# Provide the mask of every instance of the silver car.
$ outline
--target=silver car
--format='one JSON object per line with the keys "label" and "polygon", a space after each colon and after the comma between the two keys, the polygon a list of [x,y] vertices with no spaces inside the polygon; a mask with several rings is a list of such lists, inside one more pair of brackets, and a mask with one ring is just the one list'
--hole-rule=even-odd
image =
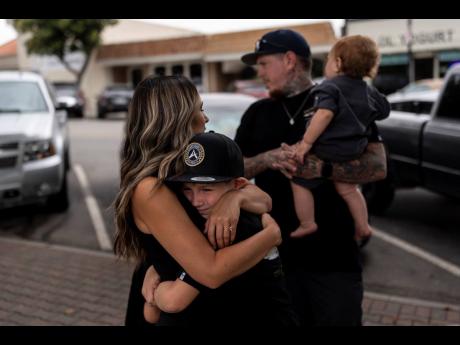
{"label": "silver car", "polygon": [[67,209],[69,204],[67,190],[67,172],[69,168],[69,143],[67,125],[67,113],[56,109],[56,103],[50,87],[46,80],[38,74],[30,72],[10,71],[0,71],[0,208],[6,208],[14,206],[44,201],[55,211],[63,211]]}
{"label": "silver car", "polygon": [[249,106],[253,103],[258,100],[258,98],[247,95],[235,93],[202,93],[200,95],[203,102],[204,111],[210,120],[206,125],[206,129],[214,131],[225,135],[233,139],[234,138],[242,116]]}

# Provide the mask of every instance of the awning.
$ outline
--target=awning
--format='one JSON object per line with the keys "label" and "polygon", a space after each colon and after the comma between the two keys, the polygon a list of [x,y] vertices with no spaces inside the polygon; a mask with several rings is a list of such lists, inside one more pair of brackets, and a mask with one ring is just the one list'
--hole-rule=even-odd
{"label": "awning", "polygon": [[437,54],[438,60],[441,62],[460,61],[460,51],[444,51]]}
{"label": "awning", "polygon": [[381,66],[400,65],[407,65],[409,62],[408,54],[394,54],[392,55],[382,55],[381,58],[380,64]]}

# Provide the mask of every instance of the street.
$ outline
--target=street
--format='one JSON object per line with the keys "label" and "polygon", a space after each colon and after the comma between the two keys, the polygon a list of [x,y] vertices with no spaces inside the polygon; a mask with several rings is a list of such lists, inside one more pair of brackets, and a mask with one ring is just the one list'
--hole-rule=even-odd
{"label": "street", "polygon": [[[371,216],[371,224],[378,231],[366,247],[362,249],[365,291],[456,304],[460,304],[460,277],[454,269],[460,267],[460,202],[420,189],[398,190],[394,203],[383,216]],[[110,253],[110,248],[104,248],[101,238],[106,234],[112,243],[114,234],[113,213],[111,205],[118,189],[118,157],[122,136],[124,121],[122,116],[99,120],[70,120],[69,127],[71,138],[71,159],[72,169],[69,175],[69,193],[71,201],[69,210],[61,214],[54,214],[39,206],[29,206],[0,212],[0,236],[25,239],[86,249],[101,250]],[[97,201],[97,211],[87,200],[92,197]],[[417,251],[407,249],[404,243],[417,247]],[[102,218],[101,224],[96,223],[98,213]],[[85,188],[81,173],[88,180]],[[450,269],[443,266],[444,261],[451,264]]]}

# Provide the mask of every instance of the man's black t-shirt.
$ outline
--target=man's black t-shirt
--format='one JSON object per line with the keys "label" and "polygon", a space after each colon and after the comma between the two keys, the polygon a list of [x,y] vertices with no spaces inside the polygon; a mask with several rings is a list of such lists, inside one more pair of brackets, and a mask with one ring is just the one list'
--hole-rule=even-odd
{"label": "man's black t-shirt", "polygon": [[[327,181],[312,189],[315,203],[315,216],[319,231],[299,239],[290,239],[289,234],[297,228],[299,224],[295,211],[290,181],[279,171],[268,169],[255,177],[255,183],[272,197],[272,210],[271,214],[280,226],[283,236],[283,242],[279,248],[285,272],[301,267],[312,272],[362,272],[357,244],[354,240],[354,223],[347,206],[344,201],[337,193],[332,182]],[[309,89],[293,97],[278,99],[263,99],[251,105],[242,118],[235,140],[240,147],[244,156],[249,158],[266,151],[280,147],[281,143],[293,144],[302,138],[305,128],[303,114],[311,115],[314,99],[310,96],[300,113],[292,126],[282,104],[283,101],[290,114],[295,114],[309,93]]]}

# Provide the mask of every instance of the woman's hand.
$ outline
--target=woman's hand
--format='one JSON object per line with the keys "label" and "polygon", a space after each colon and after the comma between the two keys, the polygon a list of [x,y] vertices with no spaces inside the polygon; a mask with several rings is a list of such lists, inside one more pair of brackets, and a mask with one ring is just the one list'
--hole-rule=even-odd
{"label": "woman's hand", "polygon": [[239,191],[229,191],[222,196],[212,209],[205,225],[205,234],[207,234],[208,239],[214,249],[223,248],[230,245],[234,241],[236,234],[236,230],[240,214],[240,201],[236,193]]}
{"label": "woman's hand", "polygon": [[264,230],[268,230],[272,232],[275,238],[275,246],[277,246],[281,244],[282,243],[282,239],[281,232],[280,228],[276,221],[267,213],[264,213],[261,219]]}
{"label": "woman's hand", "polygon": [[154,305],[154,293],[161,280],[159,275],[153,266],[150,266],[147,270],[144,279],[142,287],[142,294],[147,304]]}

